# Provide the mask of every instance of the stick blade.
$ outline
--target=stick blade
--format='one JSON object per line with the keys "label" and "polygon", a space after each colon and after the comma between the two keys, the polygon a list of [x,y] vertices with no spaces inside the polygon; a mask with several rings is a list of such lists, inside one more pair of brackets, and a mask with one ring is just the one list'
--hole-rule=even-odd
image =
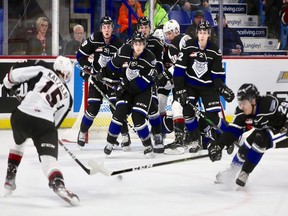
{"label": "stick blade", "polygon": [[96,174],[98,172],[102,173],[102,174],[107,176],[111,176],[112,172],[105,167],[103,163],[100,163],[102,164],[96,162],[96,161],[91,159],[91,160],[88,161],[88,165],[91,167],[90,174],[91,175]]}

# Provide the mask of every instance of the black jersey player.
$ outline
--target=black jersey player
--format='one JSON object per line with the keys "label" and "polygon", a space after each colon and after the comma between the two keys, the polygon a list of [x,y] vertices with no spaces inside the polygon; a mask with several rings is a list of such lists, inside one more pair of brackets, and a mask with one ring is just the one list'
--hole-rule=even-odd
{"label": "black jersey player", "polygon": [[[93,34],[83,42],[77,54],[77,60],[81,66],[86,69],[81,72],[84,79],[88,79],[89,75],[85,71],[85,70],[94,71],[93,74],[97,74],[101,69],[105,67],[107,63],[117,51],[123,44],[122,40],[113,34],[113,21],[110,17],[106,16],[101,19],[101,24],[99,32]],[[81,122],[80,130],[78,134],[77,142],[79,146],[83,147],[85,144],[85,140],[86,134],[92,124],[94,119],[97,115],[100,109],[103,98],[101,94],[93,85],[89,85],[88,102],[88,106],[85,112]],[[104,94],[108,95],[110,101],[114,103],[116,99],[115,95],[115,91],[96,79],[93,79],[94,82]],[[130,137],[128,131],[127,125],[125,123],[122,130],[122,146],[127,146],[131,144]],[[89,56],[93,54],[94,57],[92,65],[88,60]],[[109,76],[113,79],[117,79],[117,76]],[[113,110],[110,106],[112,113]]]}
{"label": "black jersey player", "polygon": [[232,122],[227,126],[227,130],[222,134],[216,143],[214,143],[214,155],[212,154],[212,159],[221,159],[221,150],[225,145],[228,146],[233,145],[246,130],[246,125],[249,124],[253,127],[250,131],[248,131],[243,143],[239,143],[240,147],[233,159],[229,169],[218,173],[216,177],[216,183],[223,183],[235,180],[235,176],[239,173],[238,177],[236,179],[236,184],[240,186],[244,187],[248,179],[249,175],[256,167],[267,149],[276,148],[288,148],[288,138],[287,134],[288,124],[288,101],[278,99],[271,95],[265,95],[261,96],[255,85],[250,83],[244,83],[239,89],[237,93],[238,106],[235,111],[235,116]]}
{"label": "black jersey player", "polygon": [[[170,43],[167,50],[167,56],[164,63],[166,68],[166,72],[172,80],[173,70],[174,72],[174,66],[177,60],[180,51],[186,40],[190,38],[190,37],[180,33],[180,27],[179,23],[175,20],[172,19],[164,24],[163,29],[164,36],[168,39]],[[173,89],[173,100],[172,105],[173,119],[175,138],[174,142],[165,146],[165,154],[180,154],[185,152],[184,145],[184,133],[185,123],[183,115],[183,109],[181,105],[175,98],[174,93],[175,93]],[[160,87],[158,91],[159,97],[162,101],[160,108],[160,113],[164,113],[165,104],[167,104],[168,96],[171,90],[174,86],[171,83],[166,86]]]}
{"label": "black jersey player", "polygon": [[[163,43],[157,38],[150,34],[151,26],[150,28],[150,23],[149,18],[145,16],[138,19],[137,28],[138,32],[142,32],[146,40],[146,48],[152,52],[155,56],[157,61],[156,65],[156,69],[157,73],[155,73],[155,80],[159,75],[159,74],[163,73],[164,66],[163,63]],[[148,114],[149,121],[151,125],[151,129],[155,143],[154,148],[154,152],[157,153],[163,153],[164,151],[163,139],[162,132],[162,125],[163,125],[161,117],[159,112],[158,103],[159,105],[157,94],[157,86],[154,86],[153,95],[150,107]]]}
{"label": "black jersey player", "polygon": [[[229,102],[234,99],[234,93],[224,84],[226,75],[222,65],[222,56],[219,52],[218,46],[210,40],[211,30],[208,21],[201,21],[197,28],[197,38],[193,39],[187,40],[185,46],[183,46],[178,56],[173,75],[175,94],[176,99],[180,102],[183,107],[183,112],[185,119],[186,129],[191,136],[194,136],[198,127],[198,122],[192,106],[196,106],[201,96],[206,115],[214,124],[219,126],[223,131],[226,124],[224,120],[220,118],[218,114],[221,109],[220,98],[220,94]],[[201,131],[207,132],[207,128],[211,128],[203,121],[199,121],[199,123],[203,123],[203,125],[199,125]],[[190,152],[196,152],[201,148],[200,144],[191,147]],[[217,138],[217,134],[213,133],[214,139]]]}
{"label": "black jersey player", "polygon": [[122,82],[123,85],[117,86],[117,98],[116,109],[113,115],[109,128],[107,138],[108,143],[103,151],[108,155],[110,154],[115,146],[115,142],[120,132],[123,123],[127,117],[127,115],[131,113],[134,127],[138,135],[142,142],[143,146],[145,146],[144,154],[149,157],[153,154],[153,149],[151,141],[150,132],[146,119],[150,106],[152,98],[153,79],[155,70],[156,58],[152,52],[145,48],[146,44],[146,39],[142,33],[136,31],[132,37],[131,44],[126,44],[120,48],[115,57],[110,61],[108,63],[106,68],[108,73],[111,71],[121,74]]}

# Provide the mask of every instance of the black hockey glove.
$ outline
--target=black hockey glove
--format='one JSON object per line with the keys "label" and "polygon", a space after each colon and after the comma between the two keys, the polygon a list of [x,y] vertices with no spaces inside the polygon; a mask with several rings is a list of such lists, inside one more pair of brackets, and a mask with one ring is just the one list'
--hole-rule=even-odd
{"label": "black hockey glove", "polygon": [[212,162],[216,161],[221,160],[222,156],[222,148],[214,141],[212,139],[208,145],[208,153],[209,157]]}
{"label": "black hockey glove", "polygon": [[171,81],[173,77],[172,74],[168,71],[163,71],[163,72],[156,76],[155,83],[158,86],[165,87],[165,86],[170,79]]}
{"label": "black hockey glove", "polygon": [[20,93],[20,89],[19,88],[21,84],[22,83],[15,85],[10,89],[9,89],[4,85],[3,84],[4,88],[4,91],[11,97],[16,96]]}
{"label": "black hockey glove", "polygon": [[124,89],[122,85],[121,84],[117,86],[116,91],[116,97],[118,98],[122,98],[124,91]]}
{"label": "black hockey glove", "polygon": [[228,102],[232,102],[235,97],[235,96],[232,90],[225,85],[224,85],[220,87],[219,88],[219,92],[222,97]]}
{"label": "black hockey glove", "polygon": [[92,72],[92,67],[90,66],[85,65],[84,64],[83,69],[80,73],[80,76],[86,81],[88,81],[89,78],[92,73],[91,70]]}
{"label": "black hockey glove", "polygon": [[185,89],[181,89],[183,90],[179,90],[175,92],[176,98],[177,101],[183,106],[185,106],[187,103],[187,93]]}

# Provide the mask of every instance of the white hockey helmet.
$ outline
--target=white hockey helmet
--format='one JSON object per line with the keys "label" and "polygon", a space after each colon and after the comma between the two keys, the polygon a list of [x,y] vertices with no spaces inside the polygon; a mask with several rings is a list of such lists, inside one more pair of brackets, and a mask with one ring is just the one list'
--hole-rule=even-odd
{"label": "white hockey helmet", "polygon": [[158,38],[159,39],[163,42],[165,40],[164,36],[163,29],[156,29],[153,34],[153,36]]}
{"label": "white hockey helmet", "polygon": [[53,63],[53,68],[56,72],[57,71],[63,75],[63,81],[67,83],[70,79],[73,71],[73,65],[70,59],[61,55],[56,58],[54,64]]}
{"label": "white hockey helmet", "polygon": [[163,29],[164,34],[170,31],[172,31],[177,34],[178,33],[180,33],[180,27],[179,23],[176,20],[172,19],[168,21],[164,24]]}

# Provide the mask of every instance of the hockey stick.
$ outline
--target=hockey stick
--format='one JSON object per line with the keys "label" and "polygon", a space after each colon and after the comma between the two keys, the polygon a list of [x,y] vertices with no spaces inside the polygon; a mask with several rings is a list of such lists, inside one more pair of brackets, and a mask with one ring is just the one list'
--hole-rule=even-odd
{"label": "hockey stick", "polygon": [[208,157],[209,156],[208,154],[204,154],[204,155],[191,156],[186,158],[178,159],[162,162],[152,163],[144,165],[137,166],[129,168],[116,170],[113,171],[109,170],[105,167],[104,167],[103,163],[100,164],[93,160],[88,161],[89,166],[91,166],[91,167],[104,175],[108,176],[112,176],[124,173],[136,171],[153,168],[154,167],[162,166],[177,163],[182,162],[199,159]]}
{"label": "hockey stick", "polygon": [[[95,88],[102,96],[103,98],[107,100],[108,104],[115,110],[116,110],[116,108],[114,104],[110,101],[106,94],[96,85],[92,79],[89,79],[90,84],[92,84]],[[81,70],[93,77],[96,78],[94,74],[93,74],[89,71],[84,69],[78,62],[74,62],[74,65]],[[108,82],[111,80],[108,78],[104,78],[104,81],[99,81],[101,82],[108,87],[114,90],[115,90],[115,88],[112,84],[111,86]],[[130,128],[137,134],[137,132],[133,125],[131,125],[126,119],[125,121]]]}
{"label": "hockey stick", "polygon": [[[115,106],[103,92],[94,82],[94,81],[90,79],[89,81],[96,89],[101,94],[103,98],[105,98],[110,106],[115,110],[116,110],[116,107]],[[137,134],[137,132],[133,125],[130,124],[126,118],[125,121],[130,128]]]}
{"label": "hockey stick", "polygon": [[202,118],[214,129],[220,132],[221,133],[223,133],[223,130],[220,128],[212,121],[202,112],[201,112],[199,108],[192,104],[193,103],[188,102],[188,104],[195,112],[195,114],[201,118]]}
{"label": "hockey stick", "polygon": [[101,168],[96,166],[98,165],[93,165],[95,166],[91,167],[91,169],[86,167],[86,166],[82,164],[84,163],[81,163],[73,153],[66,147],[62,141],[58,139],[58,142],[64,149],[74,160],[88,175],[93,175],[97,173],[99,169]]}
{"label": "hockey stick", "polygon": [[[219,127],[211,120],[202,112],[201,112],[199,108],[196,107],[196,106],[189,102],[188,104],[195,112],[198,117],[199,115],[199,117],[204,119],[214,130],[216,130],[222,134],[223,132],[223,130]],[[234,145],[230,145],[226,150],[229,155],[233,153],[234,147]],[[240,146],[238,145],[237,145],[238,147]]]}

